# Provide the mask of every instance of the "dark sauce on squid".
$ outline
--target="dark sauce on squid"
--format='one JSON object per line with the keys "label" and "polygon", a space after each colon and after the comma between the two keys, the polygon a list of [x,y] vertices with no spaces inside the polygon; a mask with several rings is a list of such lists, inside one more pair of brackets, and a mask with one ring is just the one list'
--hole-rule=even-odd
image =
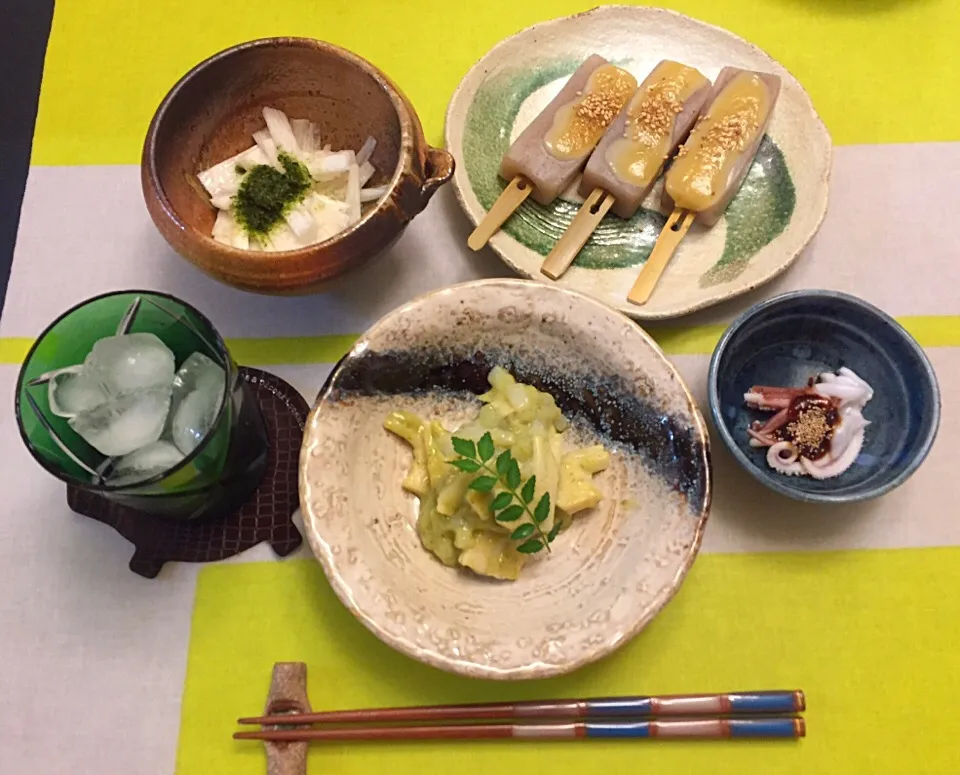
{"label": "dark sauce on squid", "polygon": [[810,460],[818,460],[828,453],[835,429],[839,422],[839,412],[834,402],[829,398],[813,394],[804,394],[793,399],[787,411],[787,422],[776,431],[777,440],[791,441],[797,449],[800,455]]}

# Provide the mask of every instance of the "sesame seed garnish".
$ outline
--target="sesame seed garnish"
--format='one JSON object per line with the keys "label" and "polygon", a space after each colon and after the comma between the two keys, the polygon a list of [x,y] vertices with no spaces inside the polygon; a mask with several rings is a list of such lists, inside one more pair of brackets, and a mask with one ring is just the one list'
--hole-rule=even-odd
{"label": "sesame seed garnish", "polygon": [[555,151],[564,156],[572,156],[592,147],[617,115],[636,88],[636,81],[629,73],[612,66],[606,66],[595,71],[590,80],[591,89],[578,103],[566,127],[557,132],[556,139],[551,143]]}
{"label": "sesame seed garnish", "polygon": [[630,131],[624,133],[632,139],[650,145],[654,145],[671,132],[677,115],[684,109],[680,95],[685,84],[685,79],[682,75],[671,79],[664,79],[646,88],[646,97],[640,103],[632,107],[627,125]]}
{"label": "sesame seed garnish", "polygon": [[801,456],[814,460],[823,456],[828,449],[838,417],[836,409],[829,400],[817,397],[803,396],[795,400],[791,408],[795,418],[784,426],[780,435],[795,444]]}
{"label": "sesame seed garnish", "polygon": [[[694,134],[704,131],[694,154],[698,167],[689,182],[690,187],[703,196],[713,196],[717,175],[733,154],[744,150],[748,141],[760,124],[761,104],[758,97],[751,94],[737,96],[733,101],[733,109],[720,117],[701,116],[694,129]],[[689,152],[684,146],[678,155],[684,156]]]}

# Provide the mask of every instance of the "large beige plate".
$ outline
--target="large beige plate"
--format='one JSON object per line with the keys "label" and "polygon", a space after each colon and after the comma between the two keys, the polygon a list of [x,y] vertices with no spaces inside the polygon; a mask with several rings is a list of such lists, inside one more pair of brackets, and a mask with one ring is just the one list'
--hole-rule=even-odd
{"label": "large beige plate", "polygon": [[[582,295],[517,279],[478,281],[434,292],[392,312],[361,337],[322,390],[306,427],[300,462],[300,495],[307,537],[339,598],[362,623],[392,647],[436,667],[475,677],[506,679],[534,678],[565,673],[608,654],[642,629],[674,594],[697,554],[710,503],[709,443],[702,418],[681,378],[653,341],[633,321]],[[551,393],[574,425],[569,432],[581,444],[603,442],[612,450],[612,465],[595,479],[605,497],[598,507],[577,517],[555,540],[550,554],[533,557],[516,582],[495,582],[443,564],[422,547],[416,529],[418,502],[400,486],[412,462],[411,448],[384,430],[383,421],[392,410],[407,410],[442,422],[451,430],[478,411],[490,366],[505,365],[519,378]]]}
{"label": "large beige plate", "polygon": [[[786,270],[816,233],[825,215],[832,148],[830,138],[807,93],[786,69],[757,47],[727,31],[664,9],[623,6],[606,6],[578,15],[535,25],[499,43],[468,72],[451,99],[446,118],[446,143],[458,162],[453,182],[461,206],[476,225],[483,217],[506,183],[496,175],[500,160],[509,145],[555,95],[583,59],[595,52],[626,68],[642,80],[660,59],[671,58],[696,67],[713,79],[725,64],[775,73],[782,78],[782,87],[768,134],[745,183],[722,220],[710,230],[695,225],[681,245],[650,301],[639,308],[625,299],[666,218],[658,211],[660,184],[637,215],[628,222],[609,214],[558,285],[586,293],[638,320],[673,318],[750,291]],[[576,185],[548,208],[527,200],[490,243],[495,252],[519,274],[548,284],[553,282],[540,273],[541,262],[576,213],[580,200],[573,192]]]}

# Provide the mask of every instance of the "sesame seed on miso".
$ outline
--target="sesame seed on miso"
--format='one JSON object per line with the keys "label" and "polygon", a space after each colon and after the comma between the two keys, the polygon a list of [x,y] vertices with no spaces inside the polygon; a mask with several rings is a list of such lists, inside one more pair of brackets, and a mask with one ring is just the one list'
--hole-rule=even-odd
{"label": "sesame seed on miso", "polygon": [[556,112],[551,128],[544,137],[544,142],[549,152],[556,158],[565,160],[579,158],[594,148],[605,131],[637,88],[637,81],[631,74],[613,65],[607,64],[596,69],[589,78],[582,94],[578,98]]}
{"label": "sesame seed on miso", "polygon": [[665,179],[666,191],[678,207],[698,212],[709,209],[723,197],[730,172],[743,152],[756,137],[773,106],[773,102],[765,84],[756,73],[741,72],[730,81],[713,101],[684,144]]}

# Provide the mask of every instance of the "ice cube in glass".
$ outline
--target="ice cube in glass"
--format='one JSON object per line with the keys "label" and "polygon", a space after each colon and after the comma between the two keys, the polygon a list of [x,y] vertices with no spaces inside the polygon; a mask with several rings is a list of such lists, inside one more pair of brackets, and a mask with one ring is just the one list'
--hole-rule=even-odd
{"label": "ice cube in glass", "polygon": [[156,335],[149,333],[134,333],[107,337],[96,342],[84,363],[86,373],[104,384],[108,391],[115,395],[131,391],[170,385],[174,377],[175,361],[173,353]]}
{"label": "ice cube in glass", "polygon": [[169,385],[132,391],[116,397],[93,409],[78,414],[67,422],[85,441],[106,456],[119,456],[126,455],[158,440],[163,432],[170,407],[171,389]]}
{"label": "ice cube in glass", "polygon": [[217,417],[225,391],[225,373],[223,368],[202,353],[196,352],[186,359],[178,371],[173,384],[171,435],[176,446],[185,454],[191,453],[200,443],[212,427]]}
{"label": "ice cube in glass", "polygon": [[147,445],[116,460],[112,471],[107,478],[107,483],[113,486],[126,485],[144,481],[175,466],[183,460],[184,456],[173,443],[161,440]]}
{"label": "ice cube in glass", "polygon": [[82,364],[61,369],[49,376],[48,385],[48,398],[51,412],[59,417],[70,418],[84,411],[90,410],[106,402],[110,396],[102,383],[86,374]]}

